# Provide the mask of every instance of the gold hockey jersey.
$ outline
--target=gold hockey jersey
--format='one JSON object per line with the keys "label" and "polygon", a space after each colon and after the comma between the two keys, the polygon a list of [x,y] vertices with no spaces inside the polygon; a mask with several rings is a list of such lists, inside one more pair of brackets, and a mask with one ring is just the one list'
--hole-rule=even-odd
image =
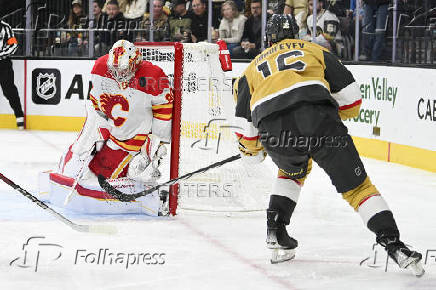
{"label": "gold hockey jersey", "polygon": [[304,102],[315,103],[329,102],[345,110],[352,109],[353,113],[348,113],[347,117],[353,116],[360,106],[360,93],[352,75],[340,61],[326,49],[314,43],[297,39],[285,39],[262,52],[252,61],[241,76],[236,82],[234,88],[234,94],[236,101],[236,116],[244,118],[257,128],[260,121],[266,116]]}

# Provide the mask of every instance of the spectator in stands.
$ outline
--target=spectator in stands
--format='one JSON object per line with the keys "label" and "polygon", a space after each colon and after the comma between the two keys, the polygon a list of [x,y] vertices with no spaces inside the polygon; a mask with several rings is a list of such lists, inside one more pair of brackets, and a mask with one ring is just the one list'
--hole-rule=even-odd
{"label": "spectator in stands", "polygon": [[[169,29],[168,16],[164,12],[163,8],[165,3],[164,4],[164,0],[153,0],[153,26],[151,23],[150,15],[146,14],[144,17],[144,21],[142,27],[145,30],[149,30],[151,25],[153,30],[153,41],[158,42],[165,41],[169,41]],[[137,41],[144,41],[144,40],[148,41],[150,40],[148,31],[144,31],[144,32],[140,34],[140,39],[137,38]]]}
{"label": "spectator in stands", "polygon": [[[271,15],[276,14],[283,14],[283,13],[285,6],[285,0],[268,0],[267,3],[267,17],[269,18]],[[306,1],[308,0],[303,0]]]}
{"label": "spectator in stands", "polygon": [[244,32],[242,38],[241,44],[233,49],[232,56],[236,59],[250,58],[251,59],[255,57],[260,51],[261,47],[261,27],[262,23],[261,17],[262,9],[261,0],[252,0],[250,4],[250,12],[251,16],[247,20],[244,25]]}
{"label": "spectator in stands", "polygon": [[364,60],[378,61],[380,60],[383,52],[385,41],[385,34],[387,27],[387,23],[388,5],[391,0],[363,0],[364,4],[364,12],[362,34],[362,49],[363,51],[359,58],[361,60],[366,61]]}
{"label": "spectator in stands", "polygon": [[[126,6],[127,0],[117,0],[119,9],[122,13],[126,10],[125,9]],[[103,7],[103,12],[106,13],[107,13],[107,4],[113,0],[106,0],[106,1]]]}
{"label": "spectator in stands", "polygon": [[85,40],[83,31],[79,31],[77,32],[73,30],[75,30],[87,28],[86,17],[83,11],[82,4],[82,0],[73,0],[72,5],[69,16],[67,22],[67,28],[71,29],[66,35],[66,40],[68,51],[68,56],[75,56],[82,55],[86,49],[87,42]]}
{"label": "spectator in stands", "polygon": [[126,0],[125,8],[124,9],[123,14],[125,18],[129,20],[138,21],[138,22],[142,20],[145,13],[146,12],[147,0]]}
{"label": "spectator in stands", "polygon": [[[102,5],[100,1],[96,0],[94,0],[93,3],[94,24],[94,28],[98,29],[102,29],[104,28],[104,24],[107,19],[107,15],[103,13],[102,9]],[[107,53],[108,49],[107,45],[104,41],[105,37],[105,32],[101,31],[95,31],[94,34],[94,45],[95,55],[97,56],[101,56]]]}
{"label": "spectator in stands", "polygon": [[349,15],[351,13],[353,14],[353,18],[355,18],[356,14],[359,15],[359,20],[360,22],[363,18],[363,13],[364,15],[362,4],[362,0],[358,0],[360,3],[360,11],[356,11],[356,6],[357,8],[356,1],[357,0],[350,0],[350,10],[348,11]]}
{"label": "spectator in stands", "polygon": [[121,11],[117,0],[110,0],[106,2],[106,12],[108,17],[104,27],[110,31],[107,33],[104,41],[108,47],[111,47],[114,43],[120,39],[124,39],[127,38],[127,33],[126,31],[127,23]]}
{"label": "spectator in stands", "polygon": [[192,13],[190,13],[190,18],[192,19],[191,26],[192,36],[191,34],[192,41],[194,43],[207,40],[208,36],[208,16],[206,8],[205,0],[192,0]]}
{"label": "spectator in stands", "polygon": [[191,34],[191,24],[192,20],[187,13],[186,4],[185,0],[176,0],[174,3],[173,11],[169,19],[170,35],[170,41],[176,41],[190,42]]}
{"label": "spectator in stands", "polygon": [[284,10],[284,14],[290,14],[294,15],[295,18],[300,29],[300,37],[304,37],[307,33],[307,27],[306,22],[308,14],[308,0],[286,0]]}
{"label": "spectator in stands", "polygon": [[345,17],[347,14],[347,9],[348,11],[350,7],[350,3],[352,0],[345,1],[331,0],[326,0],[326,7],[325,5],[326,10],[327,10],[335,14],[338,18],[343,17]]}
{"label": "spectator in stands", "polygon": [[244,26],[246,19],[245,15],[240,14],[236,5],[233,0],[228,0],[223,3],[221,9],[223,18],[221,21],[219,28],[219,38],[226,42],[229,51],[232,57],[232,49],[239,46],[244,30]]}
{"label": "spectator in stands", "polygon": [[[317,43],[329,49],[334,53],[335,53],[340,57],[344,50],[341,34],[339,30],[339,20],[336,15],[329,11],[324,9],[324,0],[318,0],[317,7],[316,6],[317,11],[316,34],[317,39],[316,40]],[[313,0],[309,0],[309,15],[307,19],[307,26],[311,35],[312,35],[313,23]],[[308,40],[312,40],[311,36],[307,36]]]}

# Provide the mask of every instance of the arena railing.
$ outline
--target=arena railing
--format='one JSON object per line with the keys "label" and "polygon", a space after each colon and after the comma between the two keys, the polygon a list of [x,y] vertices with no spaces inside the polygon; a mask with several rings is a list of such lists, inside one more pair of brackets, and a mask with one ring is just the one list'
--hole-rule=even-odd
{"label": "arena railing", "polygon": [[[19,48],[15,56],[19,57],[88,58],[93,59],[106,53],[115,41],[122,38],[132,41],[146,41],[151,39],[156,42],[156,35],[159,31],[148,29],[140,29],[136,28],[123,30],[107,29],[80,29],[46,28],[32,29],[32,22],[26,20],[32,11],[31,5],[25,12],[25,28],[13,28],[19,43]],[[431,7],[429,0],[425,0],[415,5],[421,5],[411,13],[398,6],[399,0],[394,0],[388,11],[385,35],[385,47],[378,63],[399,65],[436,66],[436,7]],[[339,38],[338,43],[343,51],[338,55],[346,62],[370,64],[368,61],[363,62],[359,60],[362,44],[362,24],[358,16],[350,20],[352,27],[342,34],[342,38]],[[266,24],[266,9],[263,9],[263,28]],[[93,27],[93,19],[88,19],[89,26]],[[269,7],[267,1],[263,0],[263,7]],[[356,11],[361,11],[363,7],[356,7]],[[209,23],[212,23],[212,16],[209,16]],[[314,0],[315,7],[318,0]]]}

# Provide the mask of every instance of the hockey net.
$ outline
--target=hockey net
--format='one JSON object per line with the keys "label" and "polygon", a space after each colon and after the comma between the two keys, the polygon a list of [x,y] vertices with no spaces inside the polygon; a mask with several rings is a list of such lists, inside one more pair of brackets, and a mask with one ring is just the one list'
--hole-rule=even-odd
{"label": "hockey net", "polygon": [[[135,43],[141,50],[144,59],[162,68],[169,78],[170,82],[174,89],[174,103],[171,151],[168,168],[164,168],[164,178],[172,179],[229,157],[238,153],[237,142],[232,129],[236,124],[234,118],[234,103],[232,93],[232,79],[224,75],[219,60],[219,45],[206,43],[196,44],[164,43]],[[271,171],[261,164],[247,168],[239,161],[235,161],[192,177],[173,186],[170,190],[169,210],[172,215],[183,211],[226,212],[252,212],[261,211],[266,208],[272,181]]]}

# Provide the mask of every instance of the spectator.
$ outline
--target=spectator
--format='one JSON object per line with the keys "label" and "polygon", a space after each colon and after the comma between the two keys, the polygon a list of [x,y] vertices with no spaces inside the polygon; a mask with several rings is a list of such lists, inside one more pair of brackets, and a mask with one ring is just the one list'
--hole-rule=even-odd
{"label": "spectator", "polygon": [[261,46],[261,27],[262,23],[261,16],[262,11],[261,0],[252,0],[250,4],[250,15],[244,25],[244,33],[243,33],[241,45],[234,48],[232,54],[233,52],[233,58],[239,59],[244,58],[248,58],[252,59],[260,52]]}
{"label": "spectator", "polygon": [[363,51],[359,58],[361,60],[379,61],[383,52],[385,41],[385,34],[387,26],[387,22],[388,6],[390,0],[363,0],[364,4],[364,13],[362,33],[362,47]]}
{"label": "spectator", "polygon": [[[316,29],[317,43],[331,50],[339,56],[340,56],[343,51],[343,46],[341,34],[339,30],[339,20],[336,15],[329,11],[324,9],[324,0],[318,0],[317,7],[317,16]],[[309,15],[307,19],[307,26],[311,35],[312,35],[313,23],[313,0],[309,0]],[[310,40],[312,37],[306,37]]]}
{"label": "spectator", "polygon": [[[94,24],[94,28],[99,29],[103,29],[104,27],[104,23],[107,18],[107,15],[102,12],[102,5],[100,1],[96,0],[94,0],[93,3]],[[107,53],[108,49],[107,45],[104,41],[105,37],[105,32],[101,31],[97,31],[95,32],[94,33],[94,45],[95,55],[97,56],[101,56]]]}
{"label": "spectator", "polygon": [[191,37],[194,43],[202,41],[207,40],[208,36],[208,17],[204,0],[192,0],[192,6],[193,10],[190,16],[192,20],[191,25],[192,34]]}
{"label": "spectator", "polygon": [[284,14],[290,14],[294,15],[295,19],[300,30],[299,33],[301,37],[304,37],[307,33],[307,27],[306,22],[308,14],[308,0],[286,0],[284,10]]}
{"label": "spectator", "polygon": [[[152,27],[153,31],[153,42],[169,41],[169,29],[168,16],[164,12],[163,8],[164,4],[164,0],[153,0],[153,25],[151,25],[150,17],[149,13],[145,15],[144,20],[142,27],[143,29],[148,30]],[[144,33],[141,33],[141,37],[139,40],[137,37],[137,41],[142,41],[146,40],[149,41],[149,32],[145,31]]]}
{"label": "spectator", "polygon": [[191,28],[191,24],[192,20],[187,13],[186,4],[185,0],[176,0],[174,4],[173,11],[169,19],[170,35],[170,41],[187,41],[188,38],[190,43]]}
{"label": "spectator", "polygon": [[127,38],[126,27],[127,23],[121,11],[117,0],[110,0],[106,2],[106,7],[107,19],[104,27],[110,31],[106,34],[104,42],[106,43],[107,47],[111,47],[114,43],[120,39]]}
{"label": "spectator", "polygon": [[357,13],[359,16],[359,20],[360,22],[363,18],[363,7],[362,0],[358,0],[360,4],[359,6],[360,8],[358,12],[356,10],[357,6],[356,4],[356,0],[350,0],[350,9],[348,13],[352,13],[353,15],[353,17],[354,19]]}
{"label": "spectator", "polygon": [[126,19],[136,21],[140,21],[142,20],[145,13],[146,12],[147,0],[126,0],[125,8],[124,9],[123,14]]}
{"label": "spectator", "polygon": [[[127,0],[118,0],[117,3],[118,1],[118,6],[120,11],[123,12],[125,11],[126,3],[127,5]],[[113,0],[106,0],[106,1],[103,7],[103,11],[104,13],[108,13],[107,10],[107,4]]]}
{"label": "spectator", "polygon": [[234,1],[232,0],[228,0],[222,4],[222,14],[223,18],[221,21],[219,28],[219,38],[226,42],[229,51],[232,57],[232,49],[239,45],[244,31],[244,26],[246,19],[245,15],[240,14]]}
{"label": "spectator", "polygon": [[350,1],[327,0],[326,0],[326,10],[327,10],[335,14],[338,18],[347,16],[347,12],[350,8]]}
{"label": "spectator", "polygon": [[14,73],[11,60],[8,58],[13,54],[14,54],[18,46],[17,41],[9,24],[3,21],[0,21],[0,85],[3,91],[3,95],[5,96],[14,112],[16,118],[16,122],[18,129],[24,129],[24,115],[21,104],[17,88],[14,83]]}
{"label": "spectator", "polygon": [[68,51],[68,56],[75,56],[82,55],[86,48],[87,43],[84,38],[84,32],[77,32],[73,30],[86,28],[86,17],[83,11],[82,4],[82,0],[73,0],[72,5],[67,23],[67,28],[72,30],[66,33],[66,40]]}
{"label": "spectator", "polygon": [[[269,18],[271,15],[276,14],[283,14],[283,13],[285,6],[285,0],[268,0],[267,3],[267,17]],[[306,1],[308,0],[304,0]]]}

